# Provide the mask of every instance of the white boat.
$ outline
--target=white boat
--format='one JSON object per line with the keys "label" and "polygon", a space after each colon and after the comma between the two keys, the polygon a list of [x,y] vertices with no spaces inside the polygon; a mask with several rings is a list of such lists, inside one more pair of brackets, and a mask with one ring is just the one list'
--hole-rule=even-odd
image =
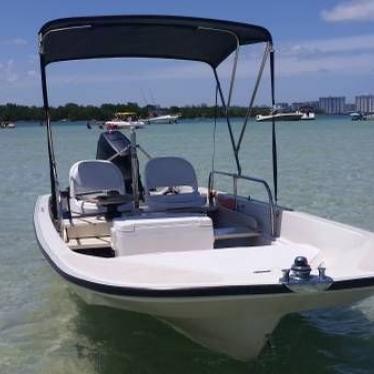
{"label": "white boat", "polygon": [[316,113],[312,112],[306,111],[308,112],[301,112],[302,114],[301,120],[315,120],[315,114]]}
{"label": "white boat", "polygon": [[258,114],[256,117],[256,121],[259,122],[270,122],[274,120],[278,122],[279,121],[298,121],[302,119],[303,117],[303,113],[299,112],[275,112],[268,115],[264,115]]}
{"label": "white boat", "polygon": [[[46,66],[52,62],[100,57],[164,57],[205,62],[212,66],[218,92],[225,113],[229,113],[232,84],[226,100],[215,68],[240,46],[262,42],[266,44],[263,60],[259,70],[258,82],[269,57],[273,103],[274,99],[274,51],[270,33],[262,27],[232,22],[195,18],[163,16],[117,16],[61,19],[47,23],[40,31],[41,74],[47,124],[51,193],[37,198],[34,214],[35,232],[41,251],[49,263],[87,303],[148,314],[160,319],[200,344],[238,359],[247,360],[257,356],[282,317],[288,313],[350,304],[374,294],[374,233],[277,205],[277,171],[276,126],[272,124],[273,188],[264,180],[242,174],[239,154],[250,114],[245,119],[237,140],[233,136],[230,117],[226,119],[237,168],[235,173],[210,170],[208,187],[199,187],[193,166],[188,161],[176,156],[151,158],[145,163],[143,176],[144,192],[140,182],[137,152],[142,149],[136,142],[136,131],[132,127],[129,138],[117,130],[100,134],[96,159],[79,161],[70,168],[68,190],[61,190],[58,183],[47,97]],[[262,201],[238,195],[238,181],[258,184],[264,187],[268,200]],[[232,178],[234,191],[223,192],[214,189],[214,182],[221,177]],[[195,48],[180,48],[183,39]],[[249,107],[248,114],[255,99],[257,83]],[[233,68],[232,83],[237,71]]]}
{"label": "white boat", "polygon": [[13,129],[16,127],[15,123],[13,122],[9,122],[3,121],[5,122],[1,122],[0,127],[0,128]]}
{"label": "white boat", "polygon": [[143,120],[146,124],[176,124],[181,116],[180,114],[167,114],[165,115],[160,115],[152,117],[149,117]]}
{"label": "white boat", "polygon": [[110,130],[123,129],[140,128],[144,127],[146,123],[143,121],[139,120],[137,114],[134,112],[116,112],[115,115],[114,119],[105,122],[104,125],[106,129]]}
{"label": "white boat", "polygon": [[367,121],[374,120],[374,113],[370,113],[352,112],[354,113],[350,113],[351,120],[354,121]]}

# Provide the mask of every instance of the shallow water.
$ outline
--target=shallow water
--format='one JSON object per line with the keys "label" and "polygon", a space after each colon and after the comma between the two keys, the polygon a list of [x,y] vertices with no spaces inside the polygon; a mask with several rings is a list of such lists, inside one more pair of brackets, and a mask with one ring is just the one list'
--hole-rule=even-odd
{"label": "shallow water", "polygon": [[[45,129],[37,125],[18,123],[16,130],[0,130],[0,169],[1,173],[0,196],[0,373],[231,373],[374,373],[374,297],[352,307],[288,316],[282,320],[260,357],[252,363],[242,363],[209,351],[191,342],[160,322],[150,317],[96,307],[88,307],[70,292],[67,286],[50,268],[40,253],[34,238],[32,223],[33,206],[37,196],[48,191],[48,177]],[[308,123],[286,123],[278,125],[279,169],[279,200],[281,204],[374,231],[374,122],[353,123],[347,118],[324,118]],[[183,155],[195,165],[201,184],[205,184],[212,161],[212,121],[183,121],[176,126],[154,126],[138,132],[138,141],[153,155]],[[87,130],[84,123],[65,124],[55,126],[57,155],[61,185],[66,183],[69,166],[76,160],[95,157],[98,129]],[[270,125],[251,123],[242,148],[243,173],[263,177],[271,182]],[[235,170],[224,122],[217,124],[216,169]],[[253,186],[241,185],[241,192],[256,197],[263,193]],[[230,188],[228,181],[221,180],[219,186]]]}

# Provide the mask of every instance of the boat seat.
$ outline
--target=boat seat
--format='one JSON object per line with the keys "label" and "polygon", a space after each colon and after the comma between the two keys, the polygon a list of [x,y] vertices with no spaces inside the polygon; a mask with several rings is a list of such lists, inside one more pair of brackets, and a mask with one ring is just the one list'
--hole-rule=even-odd
{"label": "boat seat", "polygon": [[77,217],[73,217],[69,219],[63,219],[63,232],[65,241],[72,239],[77,239],[93,237],[110,236],[110,222],[107,221],[104,215],[99,216]]}
{"label": "boat seat", "polygon": [[[122,195],[125,195],[125,186],[122,174],[118,167],[110,161],[102,160],[85,160],[75,163],[71,168],[69,174],[70,196],[70,209],[73,214],[102,214],[108,212],[106,207],[99,206],[95,203],[86,200],[83,196],[79,198],[79,194],[82,194],[99,191],[115,191]],[[124,204],[117,207],[118,211],[125,211],[131,209],[132,203]]]}
{"label": "boat seat", "polygon": [[161,157],[155,158],[148,161],[145,167],[145,201],[150,211],[155,211],[189,209],[195,209],[203,208],[206,204],[206,197],[201,196],[198,190],[198,184],[194,168],[187,160],[177,157]]}
{"label": "boat seat", "polygon": [[253,229],[251,229],[245,226],[226,226],[228,227],[223,227],[215,228],[214,230],[214,234],[215,240],[241,239],[246,238],[244,239],[254,238],[260,236],[261,234],[260,232]]}

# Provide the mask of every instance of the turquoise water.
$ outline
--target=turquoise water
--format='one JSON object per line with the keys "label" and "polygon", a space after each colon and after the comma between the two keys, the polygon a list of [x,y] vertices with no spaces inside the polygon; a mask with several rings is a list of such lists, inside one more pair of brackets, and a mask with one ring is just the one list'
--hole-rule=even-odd
{"label": "turquoise water", "polygon": [[[202,348],[151,317],[87,306],[71,293],[67,286],[50,268],[40,253],[34,238],[32,223],[33,205],[38,195],[48,192],[48,178],[45,129],[37,125],[18,123],[16,130],[0,130],[0,199],[0,373],[251,373],[374,373],[374,297],[352,307],[288,316],[282,320],[260,357],[252,363],[241,363]],[[308,123],[286,123],[278,125],[279,167],[279,200],[281,204],[374,231],[374,123],[355,123],[343,118],[321,119]],[[138,140],[151,155],[183,155],[195,165],[201,184],[205,184],[212,161],[212,122],[184,121],[176,126],[156,126],[138,131]],[[57,157],[62,185],[66,183],[69,166],[76,160],[94,157],[99,129],[87,130],[84,124],[65,124],[55,126]],[[270,125],[250,123],[241,154],[244,173],[267,178],[271,183]],[[216,169],[235,170],[224,122],[217,125]],[[263,193],[251,186],[241,185],[242,193],[260,197]],[[223,180],[219,182],[222,188],[230,188],[228,181]]]}

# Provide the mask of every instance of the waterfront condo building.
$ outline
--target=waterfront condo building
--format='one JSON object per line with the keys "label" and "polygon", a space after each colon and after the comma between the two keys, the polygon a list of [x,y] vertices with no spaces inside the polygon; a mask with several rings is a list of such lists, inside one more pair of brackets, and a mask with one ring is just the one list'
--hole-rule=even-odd
{"label": "waterfront condo building", "polygon": [[319,109],[324,112],[328,114],[343,114],[345,111],[345,100],[347,99],[344,96],[340,97],[320,97],[319,100]]}
{"label": "waterfront condo building", "polygon": [[374,95],[359,95],[361,96],[356,96],[355,100],[356,104],[356,110],[363,113],[373,113],[374,111]]}

